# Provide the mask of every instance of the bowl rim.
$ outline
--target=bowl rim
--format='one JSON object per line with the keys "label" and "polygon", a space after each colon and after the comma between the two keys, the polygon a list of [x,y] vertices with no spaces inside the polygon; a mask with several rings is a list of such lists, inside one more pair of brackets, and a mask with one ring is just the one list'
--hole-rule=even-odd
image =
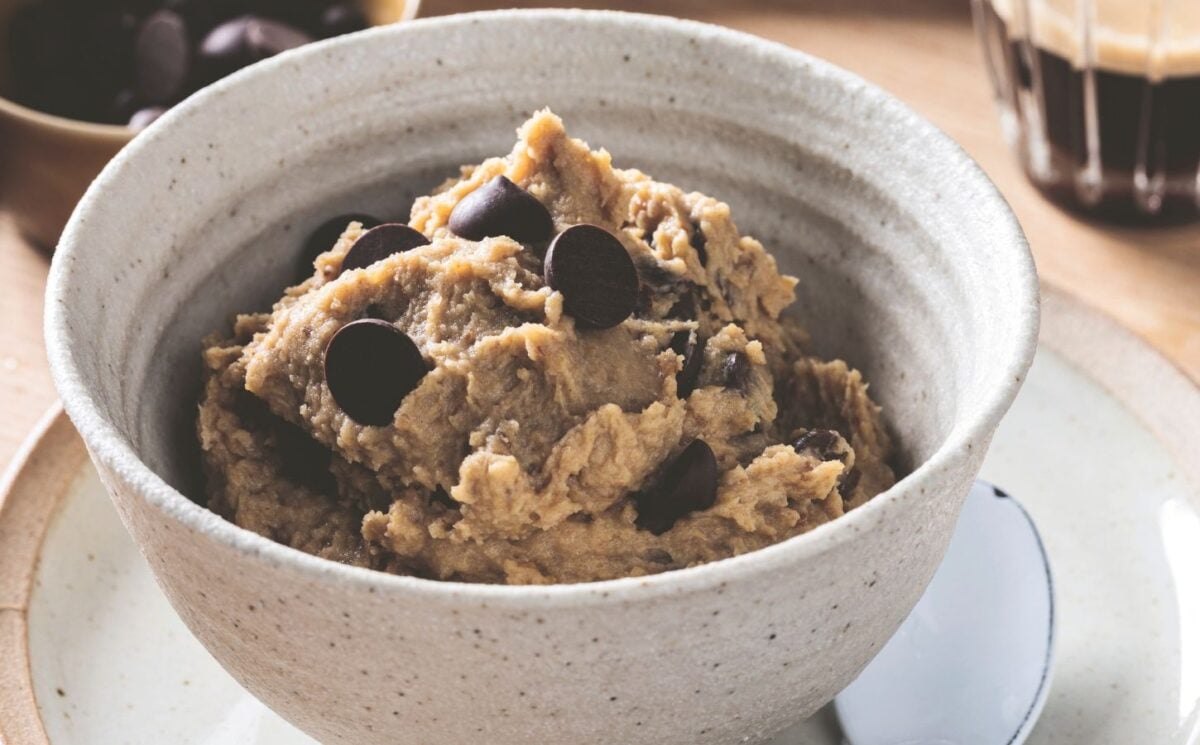
{"label": "bowl rim", "polygon": [[0,112],[14,119],[27,122],[36,127],[69,135],[86,137],[119,143],[126,142],[132,139],[137,132],[127,125],[107,124],[66,117],[48,113],[26,106],[4,96],[0,96]]}
{"label": "bowl rim", "polygon": [[662,34],[701,34],[734,50],[816,75],[855,91],[934,148],[929,157],[948,159],[956,165],[956,190],[973,193],[993,231],[995,245],[1007,247],[1018,294],[1007,304],[1019,330],[994,385],[971,418],[958,418],[936,451],[893,486],[857,509],[803,534],[751,552],[695,566],[644,576],[569,584],[502,585],[426,579],[366,569],[307,554],[240,527],[184,496],[145,464],[115,426],[105,418],[69,348],[66,303],[71,294],[66,267],[71,264],[90,214],[104,201],[105,186],[138,150],[137,141],[114,158],[89,188],[68,223],[51,266],[46,295],[45,330],[51,372],[65,409],[84,439],[93,458],[136,492],[137,497],[182,527],[274,568],[291,569],[314,581],[332,581],[357,590],[434,601],[470,601],[502,606],[543,609],[641,599],[669,592],[693,592],[794,564],[855,538],[886,505],[975,456],[973,442],[986,442],[1011,404],[1033,359],[1039,330],[1039,284],[1033,258],[1017,219],[993,182],[957,143],[894,96],[833,64],[778,43],[743,32],[695,21],[620,11],[565,9],[508,9],[443,16],[366,30],[354,35],[317,42],[252,65],[204,89],[168,112],[161,123],[186,115],[250,76],[269,76],[276,68],[297,63],[305,55],[320,55],[328,45],[356,43],[354,36],[436,33],[481,22],[502,23],[507,19],[635,26]]}

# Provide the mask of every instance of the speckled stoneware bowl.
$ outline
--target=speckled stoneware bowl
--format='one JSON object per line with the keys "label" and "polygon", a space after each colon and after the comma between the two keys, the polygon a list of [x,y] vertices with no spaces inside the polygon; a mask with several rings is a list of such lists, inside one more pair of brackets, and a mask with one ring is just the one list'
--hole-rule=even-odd
{"label": "speckled stoneware bowl", "polygon": [[[46,310],[49,353],[59,391],[122,515],[171,601],[192,631],[243,685],[295,724],[328,743],[720,743],[757,741],[815,710],[852,679],[908,614],[943,554],[964,496],[1032,358],[1037,324],[1036,274],[1019,227],[991,183],[957,146],[896,100],[849,74],[790,49],[719,28],[654,17],[575,11],[510,11],[415,22],[308,47],[245,70],[179,106],[113,161],[89,190],[66,230],[53,267]],[[728,200],[742,229],[758,236],[801,281],[796,312],[808,322],[821,353],[845,357],[865,370],[902,445],[909,474],[888,492],[838,521],[757,553],[658,576],[570,586],[530,587],[475,586],[385,575],[315,559],[235,527],[187,498],[199,494],[193,426],[201,337],[239,311],[266,306],[292,274],[303,237],[329,215],[354,209],[403,218],[412,199],[467,162],[507,151],[525,114],[547,104],[565,117],[570,130],[657,177]]]}

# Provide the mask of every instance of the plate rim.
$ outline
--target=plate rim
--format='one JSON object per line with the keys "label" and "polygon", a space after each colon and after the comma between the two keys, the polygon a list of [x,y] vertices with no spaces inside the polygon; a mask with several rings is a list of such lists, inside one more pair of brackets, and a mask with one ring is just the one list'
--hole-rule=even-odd
{"label": "plate rim", "polygon": [[[13,660],[18,674],[0,677],[0,741],[32,745],[51,745],[33,688],[27,614],[44,539],[58,507],[88,459],[86,448],[58,402],[53,404],[39,420],[0,479],[0,657]],[[1060,288],[1042,287],[1042,321],[1038,345],[1043,344],[1128,409],[1168,452],[1190,482],[1200,487],[1200,457],[1188,457],[1185,443],[1200,441],[1200,383],[1154,345],[1103,312]],[[1181,393],[1184,401],[1173,400]]]}
{"label": "plate rim", "polygon": [[46,532],[64,496],[87,461],[87,453],[83,443],[65,415],[60,404],[55,403],[41,417],[0,479],[0,658],[13,660],[13,674],[0,676],[0,741],[26,745],[51,745],[34,694],[28,639],[28,608]]}
{"label": "plate rim", "polygon": [[1042,298],[1043,322],[1038,341],[1060,355],[1077,372],[1098,385],[1127,409],[1165,448],[1189,482],[1200,488],[1200,446],[1189,452],[1188,443],[1200,442],[1200,379],[1194,378],[1180,365],[1148,341],[1101,310],[1060,289],[1043,287]]}

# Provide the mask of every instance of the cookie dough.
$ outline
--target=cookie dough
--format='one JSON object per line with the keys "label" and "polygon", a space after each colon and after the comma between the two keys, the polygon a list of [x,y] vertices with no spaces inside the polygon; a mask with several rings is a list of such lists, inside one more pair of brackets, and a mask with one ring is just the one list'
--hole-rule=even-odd
{"label": "cookie dough", "polygon": [[[893,483],[890,440],[862,376],[842,362],[812,358],[804,329],[781,314],[793,301],[796,279],[783,275],[759,241],[738,233],[726,204],[612,165],[609,154],[568,136],[559,117],[542,110],[522,126],[512,153],[470,167],[413,205],[409,226],[429,240],[354,269],[342,264],[365,230],[354,220],[314,263],[311,277],[286,291],[270,312],[238,316],[231,332],[205,340],[206,381],[197,418],[211,508],[244,528],[318,556],[375,569],[443,580],[516,584],[582,582],[667,571],[740,554],[795,536],[857,507]],[[598,329],[544,278],[545,239],[535,223],[522,244],[504,234],[463,238],[450,229],[486,231],[490,222],[475,215],[480,203],[517,205],[508,209],[541,210],[530,195],[548,211],[555,236],[583,223],[601,227],[623,246],[636,268],[632,313],[613,326]],[[326,381],[327,349],[338,330],[365,318],[413,341],[425,365],[394,411],[384,409],[380,425],[358,422],[339,404]],[[477,197],[452,219],[456,205],[486,187],[498,192],[495,201]]]}

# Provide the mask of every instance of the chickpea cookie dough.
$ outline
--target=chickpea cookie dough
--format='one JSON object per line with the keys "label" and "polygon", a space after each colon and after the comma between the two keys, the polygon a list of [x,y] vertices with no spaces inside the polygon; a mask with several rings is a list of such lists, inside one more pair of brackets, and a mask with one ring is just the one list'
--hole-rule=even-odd
{"label": "chickpea cookie dough", "polygon": [[582,582],[667,571],[752,551],[799,534],[856,508],[892,484],[891,442],[861,375],[843,362],[809,356],[804,329],[780,314],[793,302],[796,279],[783,275],[759,241],[739,234],[726,203],[612,165],[610,156],[568,136],[559,117],[542,110],[523,125],[512,153],[469,168],[414,204],[408,224],[379,224],[365,215],[336,219],[313,236],[320,250],[305,281],[288,289],[269,313],[240,315],[229,333],[205,340],[206,380],[197,418],[211,508],[246,529],[320,557],[395,573],[445,580],[514,584]]}

